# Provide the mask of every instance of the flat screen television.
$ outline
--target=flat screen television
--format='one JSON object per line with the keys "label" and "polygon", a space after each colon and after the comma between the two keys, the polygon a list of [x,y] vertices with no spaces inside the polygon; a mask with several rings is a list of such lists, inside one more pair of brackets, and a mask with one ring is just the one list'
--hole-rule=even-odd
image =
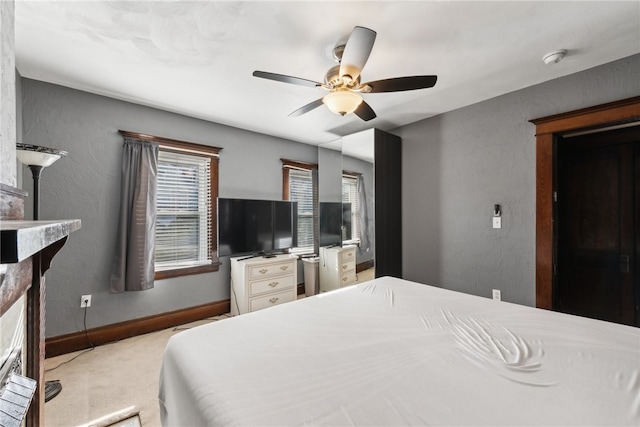
{"label": "flat screen television", "polygon": [[297,202],[226,198],[218,198],[218,246],[219,256],[227,256],[249,254],[270,254],[297,246]]}
{"label": "flat screen television", "polygon": [[319,202],[319,221],[320,225],[319,246],[341,246],[343,241],[349,239],[351,235],[351,203],[329,202]]}

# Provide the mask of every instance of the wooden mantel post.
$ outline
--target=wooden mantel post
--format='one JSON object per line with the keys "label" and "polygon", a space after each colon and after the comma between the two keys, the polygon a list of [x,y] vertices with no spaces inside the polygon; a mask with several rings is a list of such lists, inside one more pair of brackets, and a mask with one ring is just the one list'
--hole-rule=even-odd
{"label": "wooden mantel post", "polygon": [[37,426],[44,425],[44,415],[43,411],[45,402],[44,397],[44,368],[45,350],[44,346],[45,328],[45,279],[41,272],[41,253],[37,253],[32,258],[32,279],[31,286],[27,292],[26,306],[27,312],[26,349],[26,376],[37,381],[36,395],[32,401],[27,414],[26,423],[27,426]]}

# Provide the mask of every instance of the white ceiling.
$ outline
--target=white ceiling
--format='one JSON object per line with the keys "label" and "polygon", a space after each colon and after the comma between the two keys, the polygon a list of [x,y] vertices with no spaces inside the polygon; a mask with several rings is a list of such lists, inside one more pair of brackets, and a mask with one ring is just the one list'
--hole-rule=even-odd
{"label": "white ceiling", "polygon": [[[15,1],[16,67],[22,76],[306,143],[319,144],[370,128],[390,129],[640,52],[640,1],[613,2],[467,1],[367,1],[309,2],[251,1],[247,2],[85,1]],[[327,69],[335,64],[329,54],[336,43],[346,39],[355,25],[369,27],[377,32],[376,42],[361,77],[365,81],[412,75],[439,75],[435,88],[399,93],[364,94],[365,98],[379,117],[366,123],[353,114],[341,118],[322,106],[300,117],[287,117],[290,112],[325,95],[323,89],[298,86],[252,77],[254,69],[321,81]],[[568,56],[558,64],[546,66],[541,59],[545,54],[558,49],[568,49]]]}

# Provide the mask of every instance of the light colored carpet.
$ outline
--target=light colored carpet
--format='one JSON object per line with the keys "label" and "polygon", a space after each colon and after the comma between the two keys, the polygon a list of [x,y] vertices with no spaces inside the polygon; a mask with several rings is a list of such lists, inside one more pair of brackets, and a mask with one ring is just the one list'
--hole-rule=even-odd
{"label": "light colored carpet", "polygon": [[[120,421],[126,421],[138,414],[142,427],[157,427],[161,425],[157,398],[159,381],[159,375],[163,352],[170,337],[183,329],[225,319],[228,315],[218,317],[135,337],[87,350],[46,359],[45,364],[45,380],[61,380],[63,388],[60,394],[45,404],[45,427],[108,426],[113,425],[134,426],[137,424],[116,424]],[[371,269],[358,273],[358,283],[373,279],[375,270]]]}
{"label": "light colored carpet", "polygon": [[[78,352],[47,359],[45,363],[45,380],[57,379],[61,381],[63,388],[60,394],[45,404],[45,426],[50,427],[93,426],[108,425],[131,416],[138,411],[141,423],[145,427],[160,426],[159,407],[157,397],[160,367],[163,353],[169,338],[183,328],[206,324],[213,320],[204,320],[180,327],[164,330],[97,347],[90,351]],[[227,317],[222,316],[214,320]]]}
{"label": "light colored carpet", "polygon": [[358,273],[357,274],[357,283],[360,283],[375,279],[375,269],[373,268],[369,268],[371,269],[364,270]]}

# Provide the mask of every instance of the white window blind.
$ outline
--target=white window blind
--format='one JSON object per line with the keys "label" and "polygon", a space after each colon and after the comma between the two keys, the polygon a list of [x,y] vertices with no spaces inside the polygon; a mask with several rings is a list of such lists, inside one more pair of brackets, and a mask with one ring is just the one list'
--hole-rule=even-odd
{"label": "white window blind", "polygon": [[360,240],[360,232],[358,208],[357,178],[352,176],[343,175],[342,180],[342,202],[351,204],[351,235],[343,235],[343,240]]}
{"label": "white window blind", "polygon": [[313,179],[311,170],[296,169],[292,168],[289,171],[289,200],[298,202],[298,248],[313,248],[314,244],[313,229]]}
{"label": "white window blind", "polygon": [[161,146],[158,159],[158,183],[155,264],[155,271],[209,264],[212,262],[209,250],[212,237],[211,232],[210,157],[163,151]]}

